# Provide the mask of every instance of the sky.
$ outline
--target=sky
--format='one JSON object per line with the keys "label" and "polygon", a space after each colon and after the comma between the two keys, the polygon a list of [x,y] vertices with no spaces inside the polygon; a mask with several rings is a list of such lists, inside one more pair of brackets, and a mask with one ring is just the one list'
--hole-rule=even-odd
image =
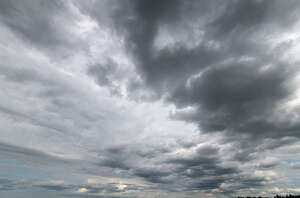
{"label": "sky", "polygon": [[248,1],[228,0],[56,0],[0,0],[0,197],[9,198],[186,198],[202,197],[223,198],[237,196],[272,196],[278,193],[300,194],[300,69],[299,64],[300,42],[300,2],[296,0],[254,0]]}

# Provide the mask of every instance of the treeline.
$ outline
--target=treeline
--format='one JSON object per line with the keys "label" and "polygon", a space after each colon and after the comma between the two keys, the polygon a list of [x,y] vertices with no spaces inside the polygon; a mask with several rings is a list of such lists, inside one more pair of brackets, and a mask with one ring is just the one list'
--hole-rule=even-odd
{"label": "treeline", "polygon": [[[300,198],[300,195],[294,195],[291,194],[287,195],[275,195],[274,198]],[[264,197],[258,196],[260,197],[253,197],[249,196],[245,197],[239,196],[236,198],[271,198],[269,197]]]}

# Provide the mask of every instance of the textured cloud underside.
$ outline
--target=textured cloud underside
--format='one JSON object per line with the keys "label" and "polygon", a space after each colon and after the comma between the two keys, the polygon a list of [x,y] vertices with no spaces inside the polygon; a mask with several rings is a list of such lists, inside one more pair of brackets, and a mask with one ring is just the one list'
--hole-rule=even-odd
{"label": "textured cloud underside", "polygon": [[0,195],[6,197],[106,197],[229,197],[239,195],[270,195],[274,193],[299,193],[299,139],[300,135],[299,44],[300,17],[298,12],[300,5],[299,1],[261,0],[246,1],[194,0],[189,1],[169,0],[116,0],[88,1],[2,0],[0,4],[0,155]]}

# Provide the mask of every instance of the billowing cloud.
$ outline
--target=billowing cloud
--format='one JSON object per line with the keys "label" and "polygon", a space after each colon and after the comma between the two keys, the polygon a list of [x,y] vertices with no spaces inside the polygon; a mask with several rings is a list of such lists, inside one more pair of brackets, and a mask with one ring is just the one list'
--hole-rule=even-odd
{"label": "billowing cloud", "polygon": [[0,2],[0,126],[1,130],[0,145],[0,195],[15,197],[21,196],[70,197],[196,197],[202,196],[221,197],[259,194],[268,195],[284,192],[299,192],[293,186],[300,185],[297,179],[299,166],[299,115],[300,111],[299,68],[299,1],[287,1],[193,1],[166,0],[82,1],[73,0],[61,1],[32,0],[25,2],[12,0]]}

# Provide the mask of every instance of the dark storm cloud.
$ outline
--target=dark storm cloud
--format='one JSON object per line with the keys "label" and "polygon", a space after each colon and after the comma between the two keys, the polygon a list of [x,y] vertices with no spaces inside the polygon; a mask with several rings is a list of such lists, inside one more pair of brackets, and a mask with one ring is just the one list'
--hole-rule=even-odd
{"label": "dark storm cloud", "polygon": [[[175,21],[179,17],[178,14],[180,3],[180,1],[153,1],[128,1],[131,6],[132,11],[130,13],[126,10],[119,9],[116,15],[116,23],[119,29],[123,30],[124,27],[126,32],[128,41],[127,42],[128,48],[130,48],[136,56],[139,71],[150,81],[154,83],[156,81],[155,78],[160,82],[162,77],[164,77],[160,75],[165,75],[165,72],[170,71],[169,69],[170,65],[168,64],[174,61],[168,58],[168,52],[166,52],[165,61],[164,59],[165,64],[156,63],[152,56],[152,46],[160,23],[171,23]],[[120,16],[126,14],[130,16],[120,18]],[[185,54],[184,56],[189,56],[189,54]]]}
{"label": "dark storm cloud", "polygon": [[[268,181],[265,177],[259,177],[246,174],[236,165],[227,164],[227,162],[221,159],[221,154],[218,147],[210,145],[202,146],[196,149],[192,155],[191,153],[194,149],[190,147],[189,148],[183,147],[180,144],[172,148],[176,149],[181,148],[187,149],[182,154],[166,153],[162,152],[158,154],[159,158],[145,158],[137,153],[137,147],[129,145],[120,147],[113,147],[104,151],[99,152],[102,156],[106,154],[105,158],[101,157],[99,165],[112,168],[112,169],[125,170],[133,176],[136,176],[142,178],[151,184],[156,188],[164,189],[168,191],[174,191],[175,188],[180,191],[190,191],[195,190],[210,191],[216,189],[220,189],[222,184],[226,183],[233,186],[231,190],[234,191],[241,188],[248,188],[252,186],[263,186],[263,183]],[[107,163],[107,158],[111,159],[110,163]],[[234,153],[237,152],[233,150],[230,152]],[[240,161],[238,160],[233,158],[233,160]],[[158,147],[157,150],[161,150]]]}
{"label": "dark storm cloud", "polygon": [[256,65],[261,63],[251,63],[231,65],[219,68],[212,68],[202,73],[200,77],[193,79],[190,83],[190,87],[177,90],[173,97],[177,103],[189,105],[190,104],[198,106],[198,113],[194,120],[199,122],[200,128],[204,131],[232,131],[242,133],[249,133],[259,135],[267,134],[271,136],[275,136],[284,131],[294,130],[293,127],[297,127],[297,125],[289,127],[289,123],[279,124],[277,120],[274,122],[266,120],[273,116],[275,106],[290,93],[284,85],[284,81],[288,76],[284,70],[276,68],[265,71],[261,71]]}
{"label": "dark storm cloud", "polygon": [[245,2],[239,1],[233,1],[227,5],[226,8],[226,12],[214,21],[211,25],[217,27],[216,30],[219,36],[223,37],[222,36],[226,35],[236,29],[247,30],[247,28],[251,28],[254,26],[258,26],[261,24],[263,24],[266,17],[267,12],[270,7],[271,2],[267,1],[260,1],[262,2],[254,1],[249,1]]}
{"label": "dark storm cloud", "polygon": [[[129,14],[121,9],[120,14],[128,14],[128,20],[123,21],[125,17],[116,19],[118,25],[119,25],[127,30],[124,31],[128,33],[127,39],[128,48],[132,50],[137,60],[137,68],[141,73],[145,79],[144,80],[158,91],[165,91],[172,87],[172,84],[184,83],[188,77],[213,63],[215,63],[229,57],[230,52],[225,52],[225,46],[221,49],[215,49],[206,42],[200,43],[195,49],[186,49],[179,44],[170,49],[162,49],[155,53],[154,44],[154,40],[158,35],[158,31],[161,26],[166,26],[171,28],[182,23],[187,23],[188,18],[186,16],[194,3],[197,8],[204,7],[213,8],[207,5],[208,4],[218,5],[216,0],[214,3],[192,1],[192,6],[181,1],[128,1],[132,4],[133,10]],[[218,41],[218,38],[211,38],[208,34],[208,38]],[[199,17],[205,14],[199,13]],[[198,13],[198,9],[193,11]],[[210,12],[207,10],[202,10],[205,12]]]}
{"label": "dark storm cloud", "polygon": [[[191,115],[187,113],[184,117],[176,116],[184,120],[199,124],[201,131],[206,132],[223,131],[250,134],[254,136],[276,137],[293,136],[299,137],[299,124],[287,120],[273,119],[274,115],[279,114],[276,108],[283,100],[288,98],[294,91],[287,84],[295,72],[296,65],[280,59],[280,50],[263,41],[259,42],[271,28],[274,32],[283,30],[282,28],[294,24],[296,20],[295,15],[289,14],[289,9],[295,8],[299,5],[292,1],[282,8],[288,12],[277,22],[272,10],[277,12],[286,13],[279,9],[280,1],[271,2],[267,1],[234,1],[223,3],[213,1],[209,3],[205,1],[185,3],[181,1],[126,1],[126,5],[132,9],[122,9],[121,5],[116,14],[116,20],[117,28],[126,33],[127,45],[136,59],[136,66],[147,86],[152,88],[159,95],[163,96],[168,95],[168,100],[176,104],[178,108],[193,106],[197,110]],[[165,27],[171,31],[176,31],[176,26],[183,27],[196,18],[202,18],[203,23],[199,28],[204,31],[204,38],[198,45],[191,49],[178,42],[172,46],[157,50],[154,46],[155,40],[159,35],[159,28]],[[204,7],[207,9],[200,12],[190,7]],[[221,12],[208,15],[216,7]],[[219,47],[213,47],[211,43],[215,43]],[[188,32],[195,29],[187,29]],[[122,18],[118,17],[123,14]]]}

